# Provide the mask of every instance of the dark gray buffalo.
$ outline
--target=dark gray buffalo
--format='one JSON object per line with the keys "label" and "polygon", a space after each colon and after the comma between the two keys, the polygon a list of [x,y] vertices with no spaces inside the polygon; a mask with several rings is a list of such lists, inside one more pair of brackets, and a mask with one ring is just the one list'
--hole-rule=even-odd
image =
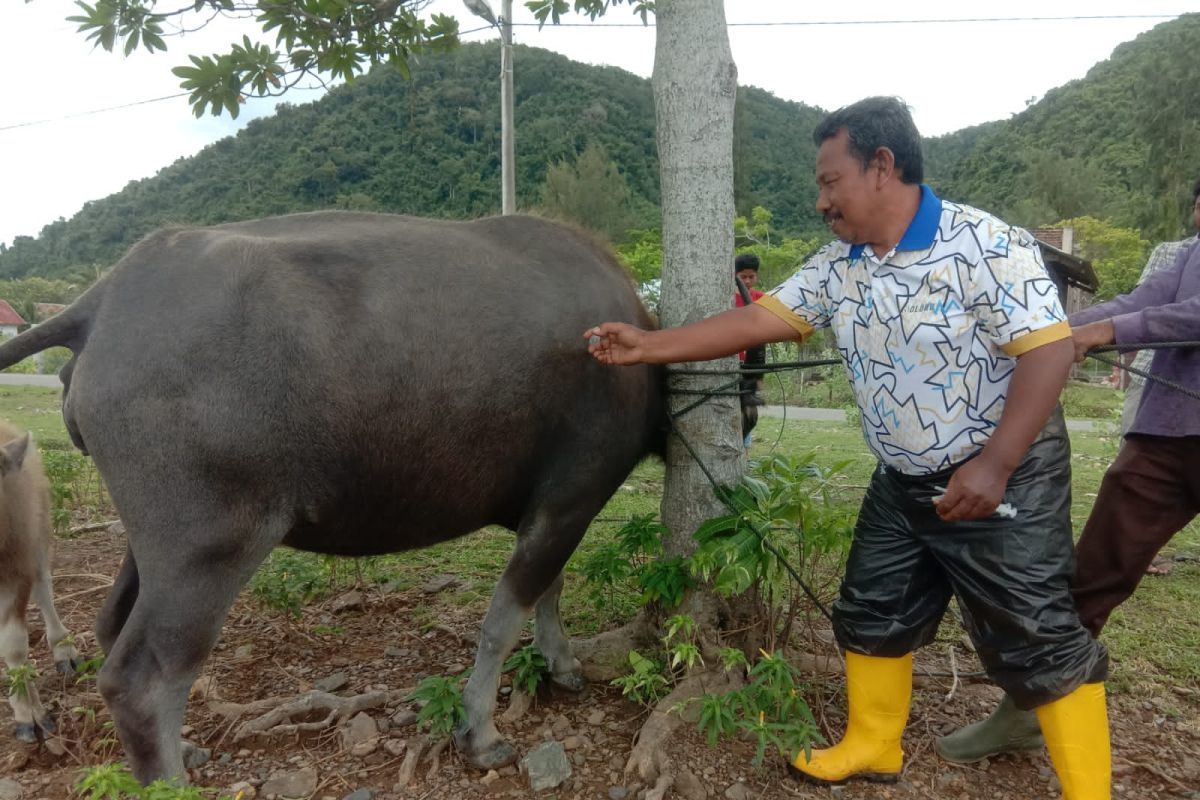
{"label": "dark gray buffalo", "polygon": [[536,614],[536,641],[560,683],[580,688],[583,681],[558,617],[561,570],[592,519],[641,457],[661,449],[663,429],[662,375],[649,367],[608,368],[589,358],[581,333],[603,319],[652,324],[629,280],[609,254],[577,232],[540,219],[516,216],[459,223],[370,214],[311,213],[206,228],[161,230],[136,245],[105,278],[60,315],[0,346],[0,367],[56,344],[75,353],[62,372],[64,419],[75,445],[92,456],[128,529],[129,549],[95,629],[108,658],[98,681],[135,774],[142,781],[182,774],[180,731],[190,686],[215,641],[235,595],[276,545],[345,556],[373,555],[432,545],[495,523],[517,531],[516,546],[483,622],[475,666],[464,696],[467,718],[455,739],[470,762],[482,768],[506,764],[517,756],[492,722],[501,665],[531,612]]}

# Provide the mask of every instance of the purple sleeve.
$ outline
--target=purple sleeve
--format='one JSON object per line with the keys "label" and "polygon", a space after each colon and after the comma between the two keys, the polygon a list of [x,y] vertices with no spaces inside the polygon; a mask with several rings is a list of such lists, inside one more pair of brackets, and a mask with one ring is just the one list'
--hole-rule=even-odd
{"label": "purple sleeve", "polygon": [[[1154,273],[1132,291],[1106,302],[1083,309],[1071,315],[1068,321],[1073,328],[1105,319],[1116,318],[1138,314],[1146,310],[1160,311],[1159,307],[1169,308],[1181,304],[1173,303],[1186,265],[1193,257],[1200,258],[1200,247],[1194,245],[1183,250],[1172,266]],[[1158,341],[1158,339],[1139,339],[1129,341]],[[1125,343],[1118,332],[1118,342]]]}

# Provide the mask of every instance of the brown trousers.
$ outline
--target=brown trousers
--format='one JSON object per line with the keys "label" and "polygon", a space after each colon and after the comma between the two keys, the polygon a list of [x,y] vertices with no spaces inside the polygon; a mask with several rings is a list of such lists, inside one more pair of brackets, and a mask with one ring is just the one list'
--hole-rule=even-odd
{"label": "brown trousers", "polygon": [[1200,512],[1200,436],[1166,437],[1135,434],[1128,436],[1118,456],[1105,474],[1095,503],[1076,548],[1077,567],[1072,592],[1082,624],[1098,637],[1112,610],[1132,594],[1158,551]]}

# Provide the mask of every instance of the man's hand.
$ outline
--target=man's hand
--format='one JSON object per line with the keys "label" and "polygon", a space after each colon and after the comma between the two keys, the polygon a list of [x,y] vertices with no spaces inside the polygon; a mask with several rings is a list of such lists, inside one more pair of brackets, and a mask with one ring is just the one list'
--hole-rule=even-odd
{"label": "man's hand", "polygon": [[1075,362],[1082,362],[1091,348],[1114,343],[1115,336],[1114,327],[1111,318],[1072,328],[1072,334],[1075,350]]}
{"label": "man's hand", "polygon": [[952,522],[985,518],[992,515],[1002,501],[1007,482],[1012,472],[989,458],[985,452],[964,464],[953,473],[941,500],[936,503],[935,510],[943,521]]}
{"label": "man's hand", "polygon": [[603,363],[617,365],[627,365],[641,363],[646,359],[643,344],[647,332],[626,323],[608,322],[584,331],[583,337],[590,339],[588,350],[594,358]]}

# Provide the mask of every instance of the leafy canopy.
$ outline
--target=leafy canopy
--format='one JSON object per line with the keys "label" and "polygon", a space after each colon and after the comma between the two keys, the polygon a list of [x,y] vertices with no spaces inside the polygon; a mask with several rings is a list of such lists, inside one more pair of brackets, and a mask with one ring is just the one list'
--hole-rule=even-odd
{"label": "leafy canopy", "polygon": [[127,56],[140,46],[150,52],[167,50],[166,37],[200,29],[219,16],[235,19],[253,19],[265,34],[275,34],[274,45],[252,41],[248,35],[231,45],[228,53],[189,57],[191,64],[174,68],[198,118],[208,109],[215,117],[225,112],[236,118],[246,95],[261,97],[279,96],[305,78],[321,80],[326,76],[349,81],[369,67],[387,63],[407,75],[409,58],[416,53],[448,51],[459,43],[457,19],[443,14],[433,14],[427,22],[420,13],[432,0],[260,0],[256,3],[237,0],[195,0],[192,4],[160,11],[157,0],[76,0],[82,13],[68,18],[98,46],[110,51],[119,44]]}

